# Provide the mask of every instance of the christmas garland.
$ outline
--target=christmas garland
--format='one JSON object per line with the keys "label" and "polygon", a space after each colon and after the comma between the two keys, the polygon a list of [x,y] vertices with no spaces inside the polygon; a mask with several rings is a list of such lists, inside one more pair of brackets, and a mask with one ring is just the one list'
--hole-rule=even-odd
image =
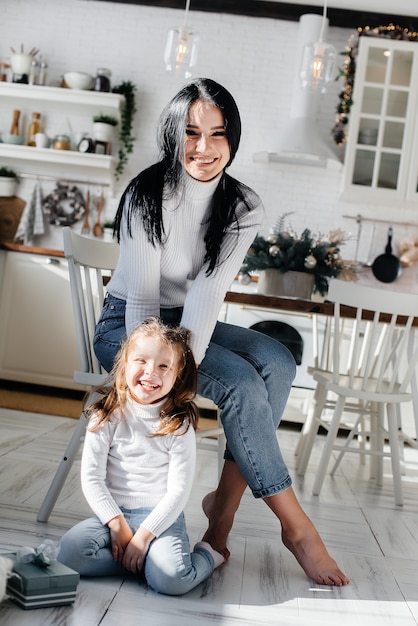
{"label": "christmas garland", "polygon": [[336,109],[337,113],[336,121],[331,131],[336,145],[343,145],[347,139],[346,127],[350,110],[353,103],[352,98],[356,67],[356,58],[358,54],[359,40],[361,36],[378,37],[395,40],[418,41],[418,33],[396,25],[390,24],[386,26],[379,26],[375,28],[368,26],[358,28],[356,33],[350,36],[345,51],[341,53],[345,56],[343,66],[339,71],[339,75],[336,79],[343,78],[345,85],[344,90],[339,93],[339,103]]}

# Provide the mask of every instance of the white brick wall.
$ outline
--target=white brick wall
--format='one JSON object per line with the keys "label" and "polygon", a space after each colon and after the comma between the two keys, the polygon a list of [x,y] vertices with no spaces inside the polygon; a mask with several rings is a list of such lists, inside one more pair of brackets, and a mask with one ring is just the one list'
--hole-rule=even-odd
{"label": "white brick wall", "polygon": [[[356,234],[356,222],[343,219],[341,215],[365,215],[390,218],[394,211],[389,207],[371,207],[345,203],[339,200],[341,172],[284,164],[261,164],[253,162],[253,152],[274,148],[274,138],[286,124],[295,70],[294,63],[298,23],[193,11],[193,2],[189,22],[199,31],[201,38],[198,73],[216,79],[230,89],[237,101],[242,115],[243,127],[242,143],[231,173],[253,187],[262,197],[266,207],[265,230],[284,212],[295,211],[289,220],[296,229],[308,226],[315,231],[327,232],[330,228],[341,227]],[[65,71],[78,70],[95,73],[97,67],[111,68],[113,84],[131,79],[138,87],[136,129],[137,143],[122,183],[117,189],[117,197],[126,181],[155,159],[155,132],[159,112],[183,82],[165,73],[162,61],[167,30],[172,26],[182,23],[183,11],[88,0],[2,0],[0,26],[0,60],[7,60],[11,46],[17,48],[22,41],[28,51],[32,46],[39,47],[49,64],[49,82],[57,84]],[[330,130],[333,125],[340,83],[335,83],[321,100],[318,124],[331,146]],[[352,30],[331,28],[328,38],[339,51],[343,49]],[[0,132],[9,130],[11,119],[0,104]],[[410,210],[396,211],[396,220],[412,221],[415,217]],[[376,240],[377,252],[384,243],[386,227],[378,228]],[[363,257],[367,254],[369,246],[369,228],[363,228],[366,237],[362,243]],[[347,245],[347,256],[353,256],[355,245],[354,240]],[[107,203],[107,211],[111,215],[117,198]],[[395,230],[395,239],[405,235],[398,226]]]}

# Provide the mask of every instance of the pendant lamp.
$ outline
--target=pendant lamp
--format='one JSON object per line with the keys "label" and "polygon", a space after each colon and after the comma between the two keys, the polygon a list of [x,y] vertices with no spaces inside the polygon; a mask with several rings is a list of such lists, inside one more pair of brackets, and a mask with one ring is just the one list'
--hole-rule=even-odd
{"label": "pendant lamp", "polygon": [[328,22],[327,17],[327,0],[324,3],[322,23],[319,40],[314,43],[310,43],[305,46],[303,51],[300,75],[300,80],[303,88],[322,93],[326,92],[328,85],[334,78],[334,71],[336,59],[336,49],[330,44],[324,42],[324,34]]}
{"label": "pendant lamp", "polygon": [[186,4],[183,23],[182,26],[171,28],[168,33],[164,57],[166,71],[175,73],[190,78],[192,75],[192,68],[196,66],[198,54],[199,34],[188,26],[188,17],[190,5],[190,0],[186,0]]}

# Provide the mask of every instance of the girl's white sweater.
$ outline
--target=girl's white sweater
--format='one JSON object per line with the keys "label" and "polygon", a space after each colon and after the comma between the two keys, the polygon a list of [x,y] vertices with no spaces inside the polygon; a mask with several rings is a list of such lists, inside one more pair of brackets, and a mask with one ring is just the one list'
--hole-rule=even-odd
{"label": "girl's white sweater", "polygon": [[119,411],[113,415],[110,422],[106,422],[96,431],[87,430],[82,454],[81,475],[82,489],[89,505],[100,520],[104,524],[121,513],[120,506],[133,509],[143,507],[154,509],[141,524],[157,537],[169,527],[183,510],[189,498],[195,472],[196,452],[195,434],[191,425],[186,432],[177,430],[175,434],[154,437],[150,437],[158,428],[160,420],[159,414],[163,401],[152,405],[141,405],[129,400],[128,405],[122,416]]}

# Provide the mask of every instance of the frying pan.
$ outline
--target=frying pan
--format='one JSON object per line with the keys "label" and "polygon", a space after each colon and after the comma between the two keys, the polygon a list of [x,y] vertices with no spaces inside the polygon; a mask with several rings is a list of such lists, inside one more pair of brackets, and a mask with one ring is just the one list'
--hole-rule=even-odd
{"label": "frying pan", "polygon": [[399,276],[401,272],[401,264],[399,259],[392,252],[392,244],[391,246],[393,232],[392,228],[389,228],[388,233],[388,241],[385,249],[385,253],[378,256],[374,261],[372,265],[372,271],[377,280],[387,283],[395,281]]}

